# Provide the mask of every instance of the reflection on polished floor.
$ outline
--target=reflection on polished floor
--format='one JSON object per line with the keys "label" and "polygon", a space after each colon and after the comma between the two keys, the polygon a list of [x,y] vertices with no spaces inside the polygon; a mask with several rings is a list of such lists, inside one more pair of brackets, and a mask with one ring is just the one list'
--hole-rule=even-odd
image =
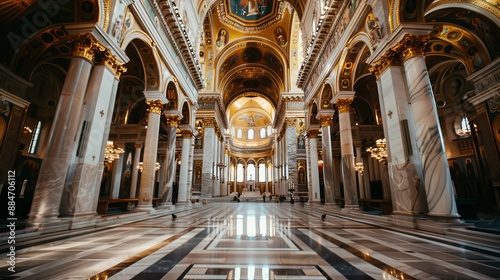
{"label": "reflection on polished floor", "polygon": [[[151,217],[133,222],[35,237],[18,235],[16,274],[10,274],[4,261],[0,265],[0,278],[5,279],[341,279],[500,279],[500,247],[485,234],[484,242],[473,241],[408,229],[395,229],[377,225],[356,217],[343,217],[342,212],[329,206],[255,202],[243,203],[209,203],[205,205],[197,204],[159,212]],[[171,213],[176,213],[177,219],[171,219]],[[1,246],[3,256],[7,246]],[[326,214],[326,220],[321,219],[322,214]]]}

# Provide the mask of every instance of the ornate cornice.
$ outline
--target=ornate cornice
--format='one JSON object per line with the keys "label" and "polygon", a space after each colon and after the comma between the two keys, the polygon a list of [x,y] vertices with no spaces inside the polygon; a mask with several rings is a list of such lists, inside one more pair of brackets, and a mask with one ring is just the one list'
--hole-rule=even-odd
{"label": "ornate cornice", "polygon": [[163,102],[160,100],[146,100],[146,102],[149,107],[149,111],[150,113],[154,113],[160,115],[163,110]]}
{"label": "ornate cornice", "polygon": [[339,114],[344,113],[349,113],[350,109],[350,106],[353,100],[352,98],[341,98],[337,100],[335,104],[337,105],[338,110]]}

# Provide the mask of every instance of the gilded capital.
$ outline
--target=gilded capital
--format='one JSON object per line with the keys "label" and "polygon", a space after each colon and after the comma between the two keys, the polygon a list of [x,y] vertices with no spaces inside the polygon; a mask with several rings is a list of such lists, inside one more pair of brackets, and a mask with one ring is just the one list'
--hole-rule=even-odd
{"label": "gilded capital", "polygon": [[401,63],[401,58],[398,52],[394,51],[393,49],[389,49],[385,54],[368,69],[371,72],[375,75],[377,79],[379,79],[381,74],[389,67],[392,66],[401,66],[402,62]]}
{"label": "gilded capital", "polygon": [[323,116],[325,117],[321,117],[321,126],[330,126],[333,119],[332,117],[328,116]]}
{"label": "gilded capital", "polygon": [[84,35],[79,35],[71,42],[71,46],[73,50],[73,55],[88,59],[89,61],[93,61],[96,54],[99,50],[99,45],[91,34],[82,34]]}
{"label": "gilded capital", "polygon": [[180,121],[178,117],[169,117],[167,118],[168,124],[168,126],[171,127],[178,127],[179,121]]}
{"label": "gilded capital", "polygon": [[317,138],[319,133],[319,131],[315,130],[310,130],[312,131],[308,131],[307,134],[307,138]]}
{"label": "gilded capital", "polygon": [[143,145],[139,143],[137,143],[133,146],[137,149],[140,148],[142,148]]}
{"label": "gilded capital", "polygon": [[424,49],[428,42],[431,36],[421,36],[406,34],[402,40],[392,49],[394,49],[400,52],[403,62],[409,59],[418,55],[423,55]]}
{"label": "gilded capital", "polygon": [[350,110],[350,106],[353,100],[353,98],[341,98],[337,100],[335,104],[336,104],[338,109],[339,113],[348,113]]}
{"label": "gilded capital", "polygon": [[214,128],[215,126],[215,118],[204,118],[203,121],[205,129],[207,127],[209,127]]}
{"label": "gilded capital", "polygon": [[163,102],[160,100],[146,100],[146,102],[149,107],[149,112],[152,113],[161,114],[161,113],[163,109]]}
{"label": "gilded capital", "polygon": [[119,79],[121,75],[121,74],[125,73],[127,69],[126,69],[110,51],[100,43],[97,43],[97,50],[93,60],[94,64],[99,65],[104,65],[114,73],[116,78]]}
{"label": "gilded capital", "polygon": [[181,133],[183,138],[191,139],[193,135],[193,132],[190,130],[182,130]]}

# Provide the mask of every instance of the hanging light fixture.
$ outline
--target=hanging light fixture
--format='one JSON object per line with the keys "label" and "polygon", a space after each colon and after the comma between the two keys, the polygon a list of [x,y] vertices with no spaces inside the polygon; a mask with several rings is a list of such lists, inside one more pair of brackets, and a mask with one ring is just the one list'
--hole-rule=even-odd
{"label": "hanging light fixture", "polygon": [[371,156],[375,158],[380,162],[385,165],[387,165],[387,158],[386,139],[384,138],[382,139],[377,139],[376,142],[375,146],[371,147],[366,150],[367,152],[371,153]]}
{"label": "hanging light fixture", "polygon": [[361,175],[363,175],[364,167],[362,162],[356,162],[355,165],[355,170]]}
{"label": "hanging light fixture", "polygon": [[[142,171],[143,173],[143,162],[139,162],[137,167],[141,173]],[[155,166],[155,170],[159,170],[161,166],[160,163],[156,162]]]}
{"label": "hanging light fixture", "polygon": [[124,153],[124,151],[123,149],[119,147],[115,147],[114,142],[112,141],[107,141],[107,144],[105,150],[105,160],[110,163],[112,163],[114,160],[119,159],[120,155]]}

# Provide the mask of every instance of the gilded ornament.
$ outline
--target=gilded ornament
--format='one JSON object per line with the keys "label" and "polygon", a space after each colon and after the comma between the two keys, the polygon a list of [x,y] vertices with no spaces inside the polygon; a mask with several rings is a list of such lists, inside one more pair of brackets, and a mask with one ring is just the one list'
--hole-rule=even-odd
{"label": "gilded ornament", "polygon": [[162,114],[161,113],[163,109],[163,102],[160,100],[147,100],[146,102],[149,107],[149,112],[158,114]]}
{"label": "gilded ornament", "polygon": [[321,117],[321,126],[330,126],[331,122],[332,122],[333,118],[328,116],[329,117]]}
{"label": "gilded ornament", "polygon": [[339,113],[348,113],[350,110],[350,106],[353,100],[352,98],[341,98],[337,100],[336,104],[338,108]]}

